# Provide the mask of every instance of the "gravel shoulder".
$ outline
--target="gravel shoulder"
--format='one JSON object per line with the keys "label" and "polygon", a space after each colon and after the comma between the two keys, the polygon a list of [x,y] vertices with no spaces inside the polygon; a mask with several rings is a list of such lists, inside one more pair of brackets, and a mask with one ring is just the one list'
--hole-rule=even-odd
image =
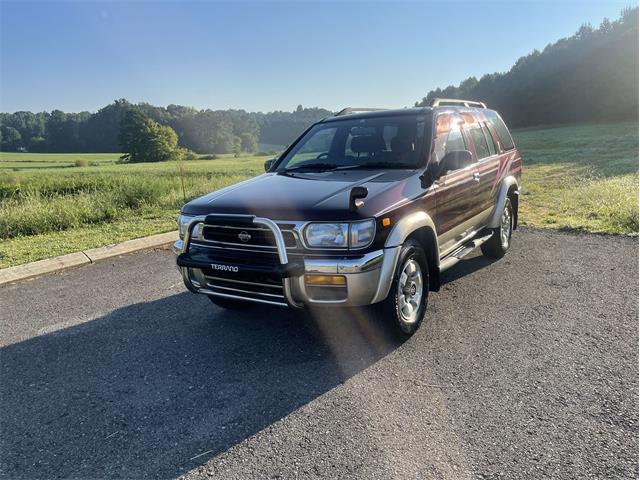
{"label": "gravel shoulder", "polygon": [[0,475],[4,478],[139,478],[144,477],[243,478],[638,478],[638,239],[620,237],[570,234],[547,230],[518,229],[509,255],[493,264],[476,255],[447,272],[444,289],[431,295],[428,316],[419,332],[404,344],[393,342],[385,327],[356,311],[323,311],[306,320],[284,309],[258,307],[241,313],[221,311],[205,299],[185,292],[168,251],[146,251],[0,288],[0,451]]}

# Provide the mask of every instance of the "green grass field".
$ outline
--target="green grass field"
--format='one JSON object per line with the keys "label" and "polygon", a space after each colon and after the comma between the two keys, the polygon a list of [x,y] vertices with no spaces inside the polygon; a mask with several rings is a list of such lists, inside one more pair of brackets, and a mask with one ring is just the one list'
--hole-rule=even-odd
{"label": "green grass field", "polygon": [[524,161],[523,190],[521,198],[521,224],[587,232],[638,235],[638,122],[628,122],[608,125],[589,125],[517,130],[513,134]]}
{"label": "green grass field", "polygon": [[[118,242],[174,229],[178,210],[185,201],[224,186],[261,173],[265,157],[245,156],[238,158],[223,156],[215,160],[184,161],[184,193],[176,161],[153,164],[116,164],[119,154],[29,154],[0,152],[0,268]],[[634,122],[608,125],[571,126],[514,131],[514,136],[523,156],[525,167],[520,217],[522,224],[590,232],[638,235],[638,124]]]}

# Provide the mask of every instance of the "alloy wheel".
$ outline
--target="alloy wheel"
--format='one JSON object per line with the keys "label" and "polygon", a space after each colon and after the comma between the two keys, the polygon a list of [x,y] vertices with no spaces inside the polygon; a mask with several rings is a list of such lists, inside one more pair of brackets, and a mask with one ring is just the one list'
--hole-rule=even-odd
{"label": "alloy wheel", "polygon": [[397,294],[397,302],[400,315],[403,322],[410,324],[417,322],[423,294],[423,279],[420,265],[414,258],[409,258],[404,264],[398,281]]}
{"label": "alloy wheel", "polygon": [[504,209],[502,214],[500,228],[500,232],[502,247],[506,250],[509,246],[510,239],[512,226],[512,218],[511,209],[509,208],[509,204],[507,204]]}

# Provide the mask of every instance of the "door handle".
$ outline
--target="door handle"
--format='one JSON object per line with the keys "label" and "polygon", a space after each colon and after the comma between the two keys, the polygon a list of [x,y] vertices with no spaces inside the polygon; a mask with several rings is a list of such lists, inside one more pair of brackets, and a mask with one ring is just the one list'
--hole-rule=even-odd
{"label": "door handle", "polygon": [[476,172],[476,173],[473,174],[473,177],[474,181],[479,182],[480,180],[480,174]]}

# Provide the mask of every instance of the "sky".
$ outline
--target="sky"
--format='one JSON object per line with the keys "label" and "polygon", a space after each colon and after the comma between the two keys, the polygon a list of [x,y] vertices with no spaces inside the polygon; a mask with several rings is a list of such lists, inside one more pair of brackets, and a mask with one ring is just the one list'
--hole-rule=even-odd
{"label": "sky", "polygon": [[0,0],[0,111],[32,110],[94,111],[118,98],[164,106],[174,104],[213,109],[237,108],[252,111],[294,110],[298,104],[338,110],[346,106],[393,107],[411,106],[434,88],[455,84],[472,75],[507,71],[519,57],[573,33],[585,22],[597,27],[605,16],[613,21],[630,1],[603,1],[409,2],[245,2],[93,1],[37,2]]}

